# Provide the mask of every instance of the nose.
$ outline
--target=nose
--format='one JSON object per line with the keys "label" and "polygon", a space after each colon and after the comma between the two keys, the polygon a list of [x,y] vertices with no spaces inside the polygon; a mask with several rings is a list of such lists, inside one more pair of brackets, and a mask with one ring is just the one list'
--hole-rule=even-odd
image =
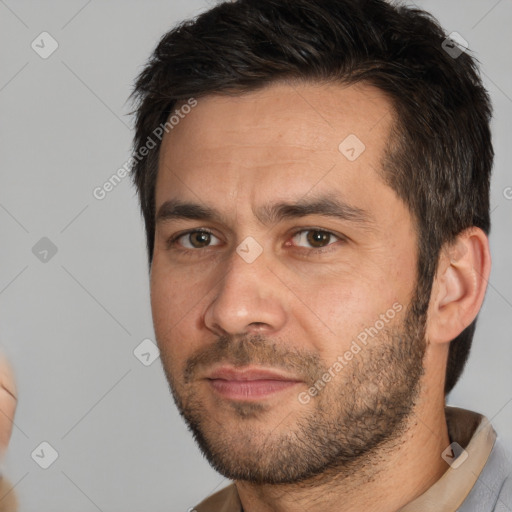
{"label": "nose", "polygon": [[251,263],[246,262],[238,253],[234,252],[226,264],[227,271],[218,284],[204,314],[204,322],[206,327],[216,335],[269,334],[277,333],[285,325],[287,317],[284,301],[284,286],[267,267],[264,253]]}

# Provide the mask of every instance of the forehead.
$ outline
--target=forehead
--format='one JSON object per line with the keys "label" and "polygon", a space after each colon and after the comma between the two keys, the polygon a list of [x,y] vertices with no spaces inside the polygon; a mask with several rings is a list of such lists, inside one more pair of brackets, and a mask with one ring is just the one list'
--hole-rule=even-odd
{"label": "forehead", "polygon": [[227,95],[211,95],[198,99],[198,103],[164,138],[161,146],[156,196],[156,206],[169,199],[170,191],[206,202],[209,194],[214,198],[217,192],[226,202],[240,195],[257,199],[258,193],[266,197],[272,193],[290,197],[303,195],[314,187],[335,188],[351,193],[358,188],[364,190],[369,181],[379,181],[378,175],[394,116],[391,104],[382,91],[369,85],[313,84],[296,84],[276,83],[257,91],[233,96]]}

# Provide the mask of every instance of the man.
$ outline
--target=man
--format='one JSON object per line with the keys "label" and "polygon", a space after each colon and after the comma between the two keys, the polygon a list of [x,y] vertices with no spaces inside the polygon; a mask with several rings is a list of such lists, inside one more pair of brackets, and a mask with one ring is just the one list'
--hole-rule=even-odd
{"label": "man", "polygon": [[194,507],[198,512],[335,511],[512,511],[511,465],[489,421],[475,412],[445,407],[445,396],[455,385],[465,365],[490,271],[489,234],[489,183],[493,155],[489,127],[491,108],[473,59],[424,12],[375,0],[241,0],[223,3],[165,35],[136,83],[137,117],[133,169],[146,226],[154,326],[164,369],[176,404],[210,464],[234,483]]}

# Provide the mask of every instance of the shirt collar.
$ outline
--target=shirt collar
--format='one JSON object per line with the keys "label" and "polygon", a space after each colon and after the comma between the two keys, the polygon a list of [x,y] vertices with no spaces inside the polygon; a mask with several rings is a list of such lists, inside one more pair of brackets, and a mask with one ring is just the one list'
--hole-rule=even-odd
{"label": "shirt collar", "polygon": [[[483,469],[492,450],[497,436],[490,422],[482,415],[468,410],[447,406],[445,412],[449,436],[452,444],[456,443],[464,450],[456,459],[453,453],[448,452],[449,457],[445,459],[450,461],[449,467],[440,479],[421,495],[400,509],[398,512],[451,512],[459,508],[471,490]],[[232,484],[211,496],[194,509],[198,512],[242,512],[242,507],[235,484]],[[461,463],[462,458],[466,459]]]}
{"label": "shirt collar", "polygon": [[[488,419],[482,415],[474,412],[454,407],[446,406],[445,411],[449,436],[452,444],[456,443],[465,450],[456,458],[446,457],[450,462],[448,469],[439,480],[420,496],[400,509],[399,512],[415,512],[419,510],[423,512],[452,512],[460,507],[473,487],[484,467],[495,443],[497,435]],[[452,455],[449,450],[447,456]]]}

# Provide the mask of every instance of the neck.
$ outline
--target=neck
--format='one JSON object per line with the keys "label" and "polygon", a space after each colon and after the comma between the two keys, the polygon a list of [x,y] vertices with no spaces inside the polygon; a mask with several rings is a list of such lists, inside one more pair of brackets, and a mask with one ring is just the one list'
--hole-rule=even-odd
{"label": "neck", "polygon": [[300,510],[311,512],[334,510],[341,512],[357,510],[368,512],[394,512],[421,495],[441,477],[448,467],[441,457],[442,451],[450,444],[445,417],[444,396],[433,404],[432,400],[420,400],[409,417],[402,435],[379,446],[377,450],[350,464],[322,474],[308,481],[295,484],[271,485],[258,485],[247,482],[237,481],[236,486],[245,512],[290,512]]}

